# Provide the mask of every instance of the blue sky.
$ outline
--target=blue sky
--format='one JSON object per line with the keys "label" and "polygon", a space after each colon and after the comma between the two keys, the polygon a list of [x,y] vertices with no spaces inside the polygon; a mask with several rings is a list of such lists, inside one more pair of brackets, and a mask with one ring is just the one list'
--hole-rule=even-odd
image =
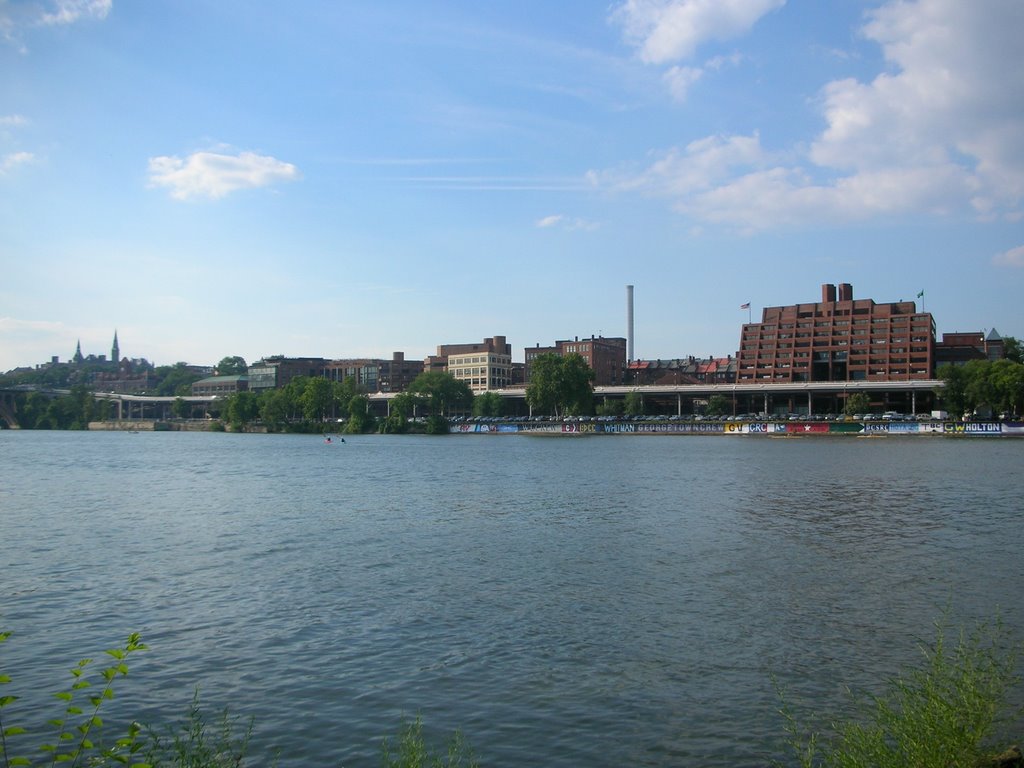
{"label": "blue sky", "polygon": [[0,0],[0,371],[71,356],[80,338],[84,353],[107,354],[116,327],[123,356],[211,365],[225,356],[389,357],[394,350],[419,359],[440,345],[506,335],[521,362],[524,348],[567,337],[626,335],[625,285],[635,285],[635,355],[644,359],[733,354],[749,301],[756,320],[762,307],[819,300],[821,283],[852,282],[856,298],[923,300],[941,332],[995,329],[1024,337],[1024,46],[1024,4],[1017,0],[829,0],[579,0],[326,2],[55,0]]}

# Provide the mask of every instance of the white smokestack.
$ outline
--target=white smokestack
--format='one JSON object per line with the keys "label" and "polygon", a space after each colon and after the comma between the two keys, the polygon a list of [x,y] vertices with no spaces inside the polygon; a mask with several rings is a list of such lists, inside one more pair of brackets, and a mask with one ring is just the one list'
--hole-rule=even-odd
{"label": "white smokestack", "polygon": [[626,285],[627,311],[627,361],[634,361],[634,330],[633,285]]}

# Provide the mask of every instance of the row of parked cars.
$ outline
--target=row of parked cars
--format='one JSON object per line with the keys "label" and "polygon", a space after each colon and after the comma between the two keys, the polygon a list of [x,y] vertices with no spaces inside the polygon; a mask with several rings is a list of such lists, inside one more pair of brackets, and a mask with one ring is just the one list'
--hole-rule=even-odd
{"label": "row of parked cars", "polygon": [[473,416],[456,416],[449,419],[453,423],[511,423],[534,422],[622,422],[709,421],[732,422],[743,421],[929,421],[944,418],[930,414],[909,415],[891,411],[880,414],[858,414],[850,416],[832,413],[811,415],[798,413],[770,414],[747,413],[732,415],[709,415],[699,414],[592,416],[572,416],[568,417],[538,416],[477,417]]}

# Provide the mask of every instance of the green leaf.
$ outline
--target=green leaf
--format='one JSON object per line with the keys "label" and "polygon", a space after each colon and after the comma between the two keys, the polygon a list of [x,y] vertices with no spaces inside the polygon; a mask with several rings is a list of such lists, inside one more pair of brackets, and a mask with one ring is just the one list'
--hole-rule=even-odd
{"label": "green leaf", "polygon": [[9,766],[31,766],[31,761],[26,758],[19,757],[9,759]]}
{"label": "green leaf", "polygon": [[64,725],[64,720],[62,719],[55,718],[47,721],[48,724],[56,728],[62,728]]}
{"label": "green leaf", "polygon": [[103,670],[102,674],[104,678],[107,682],[111,681],[116,675],[116,668],[108,668]]}
{"label": "green leaf", "polygon": [[64,701],[72,701],[73,695],[69,692],[60,692],[52,694],[54,697]]}
{"label": "green leaf", "polygon": [[0,684],[6,683],[10,683],[11,679],[8,675],[4,674],[0,674]]}
{"label": "green leaf", "polygon": [[80,707],[74,706],[70,706],[66,709],[66,713],[72,715],[79,715],[83,713],[83,711]]}
{"label": "green leaf", "polygon": [[68,732],[64,732],[59,735],[59,739],[66,741],[71,740],[75,738],[73,733]]}
{"label": "green leaf", "polygon": [[0,699],[0,707],[6,706],[8,704],[14,701],[18,700],[19,696],[2,696]]}
{"label": "green leaf", "polygon": [[80,690],[91,686],[91,684],[88,680],[84,679],[80,679],[72,685],[72,690]]}
{"label": "green leaf", "polygon": [[98,728],[103,728],[103,721],[98,715],[94,715],[91,719],[91,726]]}
{"label": "green leaf", "polygon": [[88,698],[94,707],[99,707],[102,701],[102,696],[92,696]]}
{"label": "green leaf", "polygon": [[130,766],[130,768],[153,768],[152,764],[146,763],[135,763]]}
{"label": "green leaf", "polygon": [[86,750],[90,750],[94,748],[93,742],[88,739],[83,739],[81,743],[81,747]]}
{"label": "green leaf", "polygon": [[43,751],[48,752],[56,752],[56,746],[51,744],[44,744],[39,748]]}
{"label": "green leaf", "polygon": [[106,651],[106,653],[116,659],[120,660],[124,658],[125,654],[121,649],[112,649]]}
{"label": "green leaf", "polygon": [[122,675],[127,675],[129,670],[127,664],[122,663],[117,666],[118,672]]}
{"label": "green leaf", "polygon": [[13,726],[3,730],[3,737],[12,736],[27,733],[27,731],[25,728],[18,726]]}
{"label": "green leaf", "polygon": [[103,698],[110,700],[114,699],[114,693],[112,689],[108,687],[103,692]]}

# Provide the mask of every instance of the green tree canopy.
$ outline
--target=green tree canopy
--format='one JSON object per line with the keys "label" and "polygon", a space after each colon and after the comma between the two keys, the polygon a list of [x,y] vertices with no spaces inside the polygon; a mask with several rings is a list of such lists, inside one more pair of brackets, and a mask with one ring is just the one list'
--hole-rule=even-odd
{"label": "green tree canopy", "polygon": [[473,400],[473,415],[480,417],[499,417],[505,415],[506,401],[502,396],[495,392],[488,391],[475,396]]}
{"label": "green tree canopy", "polygon": [[186,362],[179,362],[171,366],[161,366],[156,368],[154,372],[157,382],[155,389],[155,394],[166,397],[171,396],[187,396],[191,394],[191,385],[203,377],[199,374],[189,370]]}
{"label": "green tree canopy", "polygon": [[713,416],[721,416],[729,413],[731,409],[729,400],[724,396],[720,394],[715,394],[708,398],[706,409],[706,414]]}
{"label": "green tree canopy", "polygon": [[260,408],[257,395],[249,391],[239,391],[230,396],[224,409],[224,415],[234,430],[240,431],[259,416]]}
{"label": "green tree canopy", "polygon": [[1003,338],[1004,354],[1006,359],[1017,363],[1024,364],[1024,348],[1022,348],[1021,341],[1014,337],[1008,336]]}
{"label": "green tree canopy", "polygon": [[582,356],[575,354],[560,356],[550,352],[536,357],[532,363],[530,381],[526,390],[526,400],[532,409],[558,417],[591,413],[593,406],[593,385],[594,373]]}
{"label": "green tree canopy", "polygon": [[628,415],[637,416],[644,414],[644,401],[643,396],[640,392],[632,391],[626,394],[623,404],[623,412]]}
{"label": "green tree canopy", "polygon": [[866,414],[870,408],[870,398],[865,392],[854,392],[847,397],[844,407],[844,415],[848,416],[852,416],[860,414]]}
{"label": "green tree canopy", "polygon": [[942,365],[936,373],[945,385],[938,393],[946,409],[955,416],[967,415],[990,408],[997,413],[1021,414],[1024,409],[1024,365],[1008,359],[994,361],[973,360],[964,365]]}
{"label": "green tree canopy", "polygon": [[246,374],[248,368],[245,359],[239,356],[229,356],[223,358],[217,365],[215,370],[218,376],[233,375],[242,375]]}
{"label": "green tree canopy", "polygon": [[447,417],[453,409],[467,409],[471,407],[473,402],[473,393],[467,382],[456,379],[446,372],[428,371],[418,375],[408,388],[408,392],[421,395],[425,398],[431,416]]}

